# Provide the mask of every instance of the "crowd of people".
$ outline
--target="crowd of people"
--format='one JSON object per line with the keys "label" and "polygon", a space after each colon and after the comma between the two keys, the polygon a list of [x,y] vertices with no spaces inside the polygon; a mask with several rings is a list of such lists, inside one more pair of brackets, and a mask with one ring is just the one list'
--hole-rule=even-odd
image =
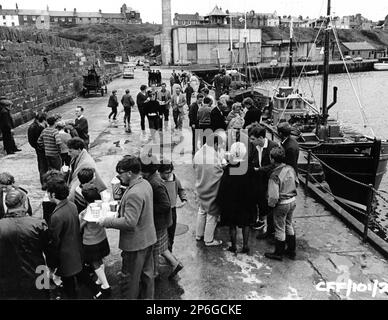
{"label": "crowd of people", "polygon": [[[27,191],[17,186],[14,177],[8,173],[0,173],[0,233],[0,298],[47,298],[48,290],[38,290],[35,284],[37,267],[46,265],[50,281],[62,288],[63,298],[77,298],[77,289],[81,283],[86,285],[95,299],[110,298],[111,290],[103,260],[111,252],[105,229],[117,229],[120,233],[119,245],[122,261],[120,280],[121,297],[128,299],[153,299],[155,282],[160,278],[159,260],[162,256],[172,269],[168,278],[173,279],[184,266],[172,252],[177,221],[177,209],[187,203],[187,196],[170,159],[154,159],[150,162],[135,155],[124,156],[116,166],[117,178],[121,186],[119,194],[112,190],[120,203],[116,217],[102,217],[96,222],[92,223],[85,220],[86,211],[90,205],[101,200],[108,188],[99,175],[95,161],[88,151],[89,142],[88,123],[82,106],[76,108],[75,121],[63,121],[60,117],[37,112],[34,123],[28,128],[28,141],[36,152],[42,190],[46,192],[42,202],[43,220],[33,218]],[[268,259],[282,260],[284,256],[295,258],[296,240],[292,217],[296,207],[298,144],[291,134],[291,127],[286,121],[278,126],[281,144],[268,140],[266,129],[260,124],[262,113],[252,98],[246,98],[240,103],[230,99],[224,73],[220,94],[214,98],[206,86],[197,92],[190,86],[190,79],[184,72],[179,76],[173,72],[174,83],[170,82],[173,92],[168,91],[166,84],[152,83],[150,87],[142,85],[135,101],[127,89],[121,100],[124,110],[124,121],[127,131],[131,133],[131,109],[137,105],[142,133],[145,134],[145,119],[147,118],[152,138],[167,125],[171,112],[177,132],[182,130],[185,107],[188,107],[189,126],[192,130],[192,148],[198,209],[196,228],[196,239],[208,247],[220,246],[223,242],[216,237],[216,229],[219,225],[229,227],[231,244],[228,250],[237,253],[237,228],[243,228],[242,254],[250,254],[249,241],[251,229],[261,230],[256,239],[272,239],[275,244],[275,251],[264,253]],[[116,121],[118,102],[117,91],[113,90],[108,103],[113,112],[108,116]],[[216,92],[219,85],[216,80],[215,84]],[[10,104],[0,99],[3,105]]]}

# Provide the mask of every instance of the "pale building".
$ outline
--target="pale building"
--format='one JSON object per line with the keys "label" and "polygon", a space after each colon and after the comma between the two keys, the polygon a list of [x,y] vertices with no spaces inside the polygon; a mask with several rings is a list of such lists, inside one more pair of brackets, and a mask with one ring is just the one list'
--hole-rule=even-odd
{"label": "pale building", "polygon": [[[261,38],[262,34],[260,29],[247,29],[245,34],[245,29],[235,29],[231,30],[228,25],[203,25],[198,26],[174,27],[172,31],[173,53],[173,60],[175,64],[182,62],[189,62],[193,64],[222,64],[220,65],[235,63],[245,63],[245,50],[244,43],[246,34],[248,51],[248,63],[256,63],[261,61]],[[230,47],[231,41],[233,45],[233,63],[232,61]]]}
{"label": "pale building", "polygon": [[0,26],[6,26],[8,27],[19,26],[19,21],[18,17],[17,10],[7,9],[2,9],[2,7],[0,4]]}

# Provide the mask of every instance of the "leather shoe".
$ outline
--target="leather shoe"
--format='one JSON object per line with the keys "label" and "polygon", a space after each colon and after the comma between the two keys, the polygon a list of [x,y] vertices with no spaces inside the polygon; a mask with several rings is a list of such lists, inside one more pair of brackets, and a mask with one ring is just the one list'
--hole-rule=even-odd
{"label": "leather shoe", "polygon": [[183,266],[180,262],[168,277],[169,280],[173,279],[178,273],[179,272],[183,269],[184,266]]}

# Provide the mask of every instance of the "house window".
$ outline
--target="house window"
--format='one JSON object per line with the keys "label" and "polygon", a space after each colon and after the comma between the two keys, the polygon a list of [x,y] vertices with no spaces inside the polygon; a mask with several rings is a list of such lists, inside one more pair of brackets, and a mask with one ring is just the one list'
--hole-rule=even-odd
{"label": "house window", "polygon": [[80,21],[84,20],[82,19],[84,18],[79,18]]}
{"label": "house window", "polygon": [[6,22],[3,22],[3,25],[6,26]]}
{"label": "house window", "polygon": [[54,22],[58,22],[58,18],[54,18]]}
{"label": "house window", "polygon": [[32,21],[36,21],[36,17],[34,17],[36,16],[32,17]]}
{"label": "house window", "polygon": [[5,21],[6,18],[3,14],[3,18]]}
{"label": "house window", "polygon": [[23,20],[26,21],[27,21],[27,16],[23,16]]}
{"label": "house window", "polygon": [[352,55],[355,55],[355,53],[356,52],[352,51]]}
{"label": "house window", "polygon": [[15,24],[16,23],[12,22],[12,26],[15,26]]}
{"label": "house window", "polygon": [[89,21],[91,21],[91,18],[88,18]]}

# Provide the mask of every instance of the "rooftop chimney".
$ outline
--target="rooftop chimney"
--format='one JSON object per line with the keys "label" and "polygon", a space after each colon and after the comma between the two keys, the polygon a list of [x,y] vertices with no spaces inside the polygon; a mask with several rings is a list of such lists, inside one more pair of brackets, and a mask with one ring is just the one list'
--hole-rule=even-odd
{"label": "rooftop chimney", "polygon": [[102,10],[100,8],[99,11],[100,15],[102,12]]}
{"label": "rooftop chimney", "polygon": [[64,11],[66,11],[66,8],[64,8]]}
{"label": "rooftop chimney", "polygon": [[73,11],[74,11],[75,14],[76,12],[76,8],[75,7]]}

